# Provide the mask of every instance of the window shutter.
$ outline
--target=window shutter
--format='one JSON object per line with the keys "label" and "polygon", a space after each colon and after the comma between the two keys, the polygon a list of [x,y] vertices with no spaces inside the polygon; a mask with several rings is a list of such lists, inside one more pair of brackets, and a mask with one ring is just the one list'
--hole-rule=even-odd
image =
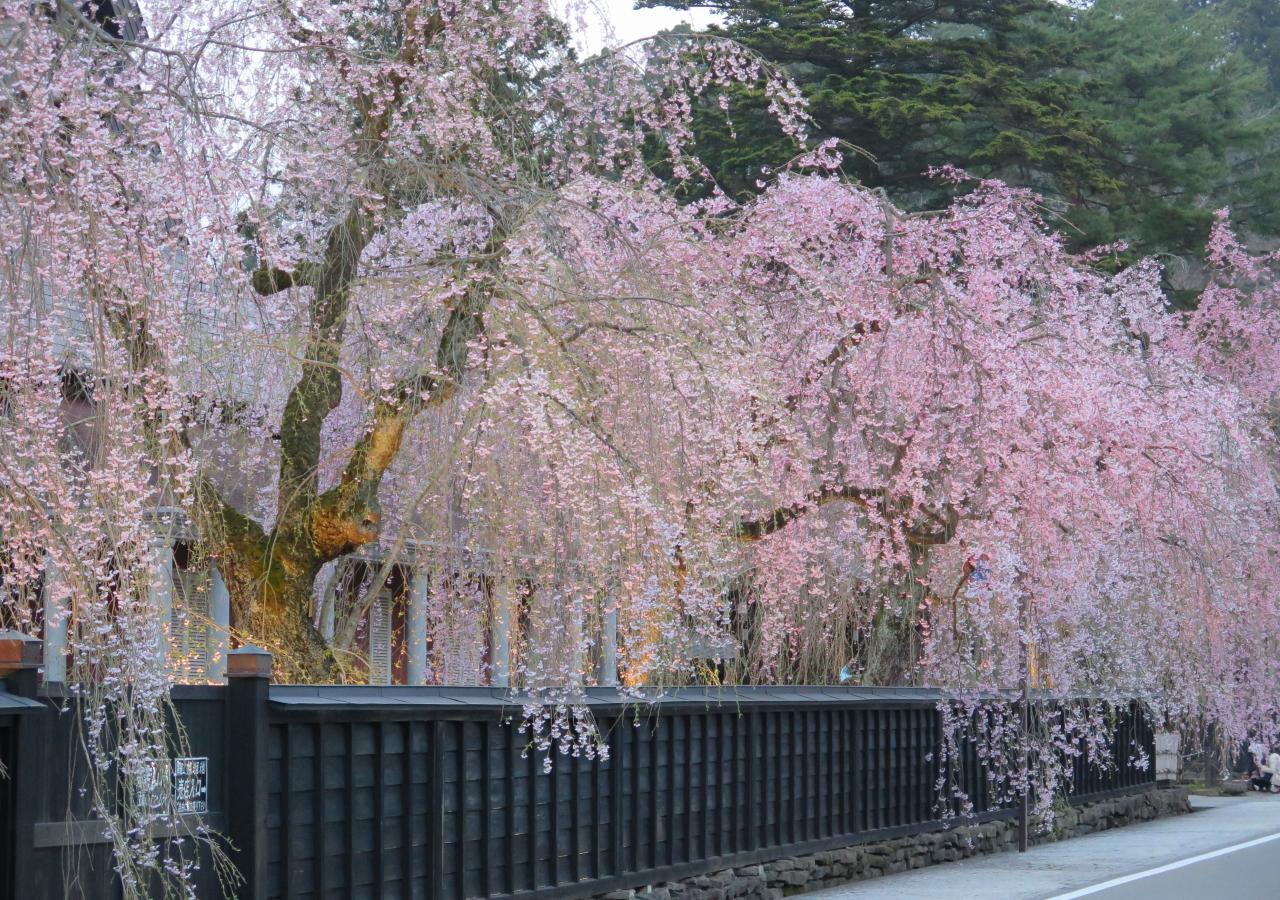
{"label": "window shutter", "polygon": [[171,610],[170,633],[170,658],[175,678],[178,682],[203,682],[209,680],[211,669],[210,649],[212,576],[206,564],[184,569],[176,565],[173,569],[174,596]]}
{"label": "window shutter", "polygon": [[391,625],[392,621],[391,608],[392,597],[389,591],[381,589],[369,609],[369,650],[370,684],[386,685],[391,683],[392,662],[391,649]]}

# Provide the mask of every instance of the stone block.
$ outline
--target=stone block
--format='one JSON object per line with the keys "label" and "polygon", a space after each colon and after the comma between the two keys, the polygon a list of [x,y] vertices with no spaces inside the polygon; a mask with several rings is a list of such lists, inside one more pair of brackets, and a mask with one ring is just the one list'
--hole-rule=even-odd
{"label": "stone block", "polygon": [[852,847],[839,850],[834,852],[833,857],[840,862],[850,865],[860,865],[863,857],[861,848]]}
{"label": "stone block", "polygon": [[733,870],[723,870],[711,874],[694,877],[691,881],[694,886],[701,888],[721,887],[730,883],[735,878]]}

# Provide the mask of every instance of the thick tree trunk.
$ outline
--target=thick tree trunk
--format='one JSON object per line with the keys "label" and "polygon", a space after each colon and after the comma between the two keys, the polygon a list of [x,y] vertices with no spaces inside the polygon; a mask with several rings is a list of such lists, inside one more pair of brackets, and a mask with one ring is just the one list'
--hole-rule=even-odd
{"label": "thick tree trunk", "polygon": [[202,529],[230,594],[231,630],[236,643],[258,645],[274,654],[276,680],[289,683],[325,683],[335,681],[338,674],[334,659],[312,621],[312,585],[320,564],[289,557],[275,535],[266,533],[259,525],[224,502],[206,482],[201,488],[197,509],[202,517]]}
{"label": "thick tree trunk", "polygon": [[259,645],[273,654],[276,680],[285,683],[332,683],[343,679],[337,661],[313,622],[313,584],[320,565],[299,565],[282,554],[272,535],[257,540],[224,541],[219,556],[219,567],[231,598],[231,632],[238,643]]}
{"label": "thick tree trunk", "polygon": [[273,654],[276,680],[286,683],[331,683],[342,679],[334,657],[321,635],[314,626],[311,617],[312,596],[310,582],[292,581],[283,592],[277,593],[272,602],[261,602],[252,606],[241,624],[241,630],[252,642],[269,650]]}

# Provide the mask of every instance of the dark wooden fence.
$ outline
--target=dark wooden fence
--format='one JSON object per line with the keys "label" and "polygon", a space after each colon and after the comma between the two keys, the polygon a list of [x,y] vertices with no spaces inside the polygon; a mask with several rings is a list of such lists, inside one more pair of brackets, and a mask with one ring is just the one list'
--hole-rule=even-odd
{"label": "dark wooden fence", "polygon": [[[0,693],[0,753],[11,753],[4,763],[9,775],[0,782],[0,866],[0,897],[21,900],[61,900],[68,897],[107,900],[120,896],[119,879],[113,867],[111,844],[93,818],[82,736],[72,700],[58,684],[33,690],[34,684],[11,695]],[[215,686],[174,686],[174,704],[186,730],[192,753],[209,759],[210,808],[205,814],[185,816],[182,826],[156,837],[172,837],[202,824],[219,831],[225,831],[225,797],[236,787],[226,776],[226,759],[234,749],[226,744],[227,688]],[[200,898],[218,898],[223,894],[206,852],[194,879]],[[201,845],[187,839],[183,850],[188,856]]]}
{"label": "dark wooden fence", "polygon": [[[229,836],[247,882],[238,895],[249,898],[366,898],[580,897],[785,856],[943,827],[936,799],[940,695],[917,689],[770,688],[682,689],[641,710],[613,691],[590,691],[590,704],[609,745],[608,759],[555,755],[550,766],[517,729],[522,714],[502,692],[480,688],[270,687],[262,659],[242,654],[227,687],[176,688],[175,701],[194,755],[210,758],[208,822]],[[18,854],[9,897],[63,897],[62,866],[73,856],[103,878],[81,879],[83,897],[114,897],[106,845],[83,842],[93,829],[71,822],[88,812],[73,794],[59,736],[36,764],[23,751],[35,729],[58,730],[64,719],[43,701],[42,708],[0,718],[0,744],[17,733],[11,779],[20,801],[9,839]],[[1151,731],[1135,709],[1120,725],[1113,769],[1078,771],[1076,800],[1146,788],[1154,777],[1130,764],[1131,748],[1153,749]],[[992,808],[975,761],[962,768],[980,818],[1010,816],[1012,811]],[[219,897],[217,882],[206,869],[199,878],[199,897]]]}

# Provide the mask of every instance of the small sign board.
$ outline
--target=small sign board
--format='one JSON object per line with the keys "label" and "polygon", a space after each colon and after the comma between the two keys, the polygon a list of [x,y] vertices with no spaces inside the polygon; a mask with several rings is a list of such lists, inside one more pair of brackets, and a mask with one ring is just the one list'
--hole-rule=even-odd
{"label": "small sign board", "polygon": [[176,758],[172,764],[172,773],[173,791],[176,809],[180,813],[204,813],[208,811],[208,758],[204,757]]}
{"label": "small sign board", "polygon": [[1154,737],[1156,755],[1155,764],[1155,773],[1157,782],[1172,782],[1177,781],[1180,774],[1181,761],[1180,746],[1180,732],[1157,732]]}
{"label": "small sign board", "polygon": [[208,813],[208,757],[188,757],[168,760],[155,766],[147,776],[139,779],[137,801],[139,805],[155,809],[163,806],[166,787],[171,794],[176,813]]}

